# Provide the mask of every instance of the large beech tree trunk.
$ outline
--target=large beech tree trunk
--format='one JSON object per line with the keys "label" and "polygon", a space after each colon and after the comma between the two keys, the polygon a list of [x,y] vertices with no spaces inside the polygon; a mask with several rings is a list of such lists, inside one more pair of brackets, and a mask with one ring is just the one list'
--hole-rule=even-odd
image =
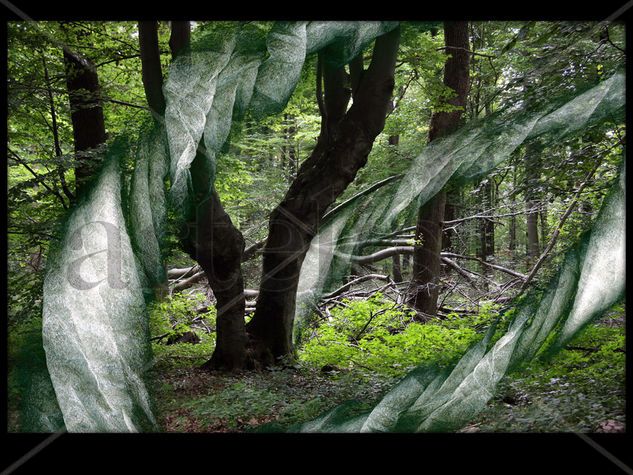
{"label": "large beech tree trunk", "polygon": [[182,247],[203,269],[216,300],[217,317],[216,332],[216,347],[212,357],[204,366],[209,369],[235,370],[245,368],[248,364],[246,353],[245,310],[244,284],[241,269],[241,263],[244,250],[244,240],[240,231],[236,229],[228,215],[224,210],[215,189],[208,197],[203,192],[208,189],[210,174],[203,152],[202,145],[199,145],[198,152],[191,167],[194,196],[202,196],[193,205],[190,213],[186,220],[181,238]]}
{"label": "large beech tree trunk", "polygon": [[[202,140],[191,166],[194,201],[184,219],[180,240],[183,249],[201,266],[216,299],[217,318],[216,331],[216,346],[212,357],[204,366],[209,369],[238,370],[246,367],[250,364],[246,354],[245,309],[244,286],[241,265],[244,248],[244,239],[224,209],[215,190],[209,193],[210,171],[207,166]],[[139,22],[139,40],[141,47],[142,74],[146,97],[157,120],[165,113],[165,101],[162,91],[162,77],[156,21]],[[173,59],[187,48],[190,36],[190,22],[171,22],[170,47]]]}
{"label": "large beech tree trunk", "polygon": [[106,135],[98,75],[94,64],[87,58],[64,47],[63,56],[65,65],[66,83],[69,96],[76,162],[75,167],[75,196],[79,198],[85,191],[85,184],[92,175],[96,167],[95,152],[106,140]]}
{"label": "large beech tree trunk", "polygon": [[[416,228],[416,245],[414,251],[413,262],[412,290],[409,302],[421,313],[434,315],[437,310],[441,269],[442,234],[446,200],[446,190],[441,190],[438,194],[420,208]],[[468,92],[469,78],[469,56],[468,23],[461,21],[456,22],[444,22],[444,33],[446,50],[450,57],[445,64],[444,73],[444,84],[454,90],[457,94],[448,102],[461,108],[451,112],[439,112],[432,115],[429,136],[429,141],[448,135],[458,127]]]}
{"label": "large beech tree trunk", "polygon": [[[320,221],[327,209],[355,178],[357,172],[366,162],[376,136],[382,131],[394,84],[394,71],[399,42],[399,28],[376,39],[370,66],[363,70],[362,59],[349,66],[351,75],[349,83],[344,67],[335,67],[328,63],[328,52],[324,51],[319,56],[317,97],[322,115],[321,133],[313,153],[301,166],[284,199],[271,214],[269,222],[269,234],[263,253],[263,271],[255,315],[247,327],[255,357],[262,364],[274,364],[278,358],[293,355],[292,333],[300,269],[311,241],[317,232]],[[320,98],[321,76],[324,84],[324,98]],[[353,105],[347,110],[350,95],[353,95]]]}
{"label": "large beech tree trunk", "polygon": [[413,291],[410,303],[421,313],[431,315],[435,314],[439,292],[439,281],[441,274],[442,233],[446,200],[446,193],[443,189],[424,205],[419,210],[415,233],[416,237],[416,245],[414,246],[412,283]]}

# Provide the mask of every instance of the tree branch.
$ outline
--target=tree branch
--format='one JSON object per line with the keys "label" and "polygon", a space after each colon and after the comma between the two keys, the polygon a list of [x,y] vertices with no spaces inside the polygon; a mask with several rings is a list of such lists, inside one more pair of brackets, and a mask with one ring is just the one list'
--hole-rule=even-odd
{"label": "tree branch", "polygon": [[553,233],[548,245],[539,258],[526,278],[517,295],[517,297],[523,293],[527,288],[553,248],[561,231],[562,227],[578,203],[579,197],[582,191],[587,185],[589,181],[601,164],[599,161],[586,176],[578,188],[569,206],[561,218],[558,225]]}
{"label": "tree branch", "polygon": [[113,99],[109,98],[102,98],[102,100],[106,102],[110,102],[116,104],[140,109],[151,110],[149,107],[130,103],[123,101]]}
{"label": "tree branch", "polygon": [[469,50],[466,48],[454,46],[445,46],[435,49],[438,51],[448,49],[452,49],[464,51],[472,55],[477,56],[493,59],[497,57],[493,55],[489,55]]}
{"label": "tree branch", "polygon": [[508,274],[523,280],[527,279],[527,276],[523,274],[513,270],[494,264],[488,262],[481,259],[477,257],[468,256],[446,252],[442,252],[442,256],[476,261],[484,265],[497,270]]}
{"label": "tree branch", "polygon": [[370,280],[381,280],[385,281],[390,280],[388,276],[380,274],[368,274],[357,278],[345,284],[339,288],[330,293],[323,296],[322,299],[330,299],[336,297],[340,295],[349,289],[353,286],[365,281]]}
{"label": "tree branch", "polygon": [[[95,65],[97,68],[102,66],[123,60],[124,60],[142,57],[140,53],[136,53],[134,54],[117,56],[116,58],[104,61]],[[159,52],[161,53],[161,54],[166,52],[163,51]]]}
{"label": "tree branch", "polygon": [[58,198],[62,205],[64,209],[69,209],[65,201],[59,192],[53,189],[44,181],[42,177],[35,172],[24,160],[19,157],[19,155],[8,147],[7,149],[14,159],[28,170],[44,188]]}
{"label": "tree branch", "polygon": [[[53,135],[55,154],[59,158],[63,156],[59,138],[59,130],[57,122],[57,117],[53,93],[51,85],[50,78],[45,56],[42,53],[42,61],[44,69],[44,74],[46,86],[47,98],[48,96],[52,124],[49,126]],[[75,197],[68,187],[65,177],[63,167],[58,167],[57,170],[63,192],[69,200],[69,203],[73,203]]]}

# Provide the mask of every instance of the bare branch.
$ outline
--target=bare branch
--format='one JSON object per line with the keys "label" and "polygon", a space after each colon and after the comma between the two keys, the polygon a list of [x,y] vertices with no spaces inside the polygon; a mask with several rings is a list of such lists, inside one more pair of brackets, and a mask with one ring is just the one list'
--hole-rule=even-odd
{"label": "bare branch", "polygon": [[578,188],[569,206],[561,218],[546,248],[541,255],[526,278],[523,284],[519,290],[518,296],[524,292],[546,259],[553,248],[561,231],[562,227],[576,206],[578,202],[581,193],[601,164],[599,161],[585,177],[583,181]]}
{"label": "bare branch", "polygon": [[481,259],[477,257],[467,256],[452,253],[448,252],[443,252],[441,255],[444,257],[452,257],[460,259],[474,260],[484,265],[497,270],[508,274],[513,276],[524,280],[527,279],[527,276],[523,274],[513,270],[494,264],[488,262]]}
{"label": "bare branch", "polygon": [[388,280],[389,278],[388,276],[380,274],[367,274],[351,281],[347,283],[338,289],[328,294],[323,296],[324,299],[330,299],[340,295],[349,289],[353,286],[365,281],[370,280]]}

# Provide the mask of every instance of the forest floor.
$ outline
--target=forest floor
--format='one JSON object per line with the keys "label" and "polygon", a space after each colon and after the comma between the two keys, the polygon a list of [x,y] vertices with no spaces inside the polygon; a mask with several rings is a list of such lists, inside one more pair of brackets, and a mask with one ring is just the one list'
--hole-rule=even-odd
{"label": "forest floor", "polygon": [[[206,371],[199,368],[212,354],[212,334],[208,334],[198,344],[182,343],[169,345],[153,342],[155,362],[148,379],[160,432],[250,432],[272,428],[278,430],[313,419],[345,401],[356,400],[370,410],[409,368],[398,368],[396,372],[384,369],[400,365],[378,366],[383,371],[370,371],[358,365],[326,364],[318,359],[318,364],[305,358],[307,349],[299,350],[300,358],[294,366],[230,374]],[[623,432],[625,428],[625,309],[623,304],[616,306],[602,318],[586,328],[581,335],[550,361],[536,361],[504,378],[495,396],[475,419],[459,432]],[[15,379],[10,371],[9,386],[9,432],[19,431],[18,409],[19,399]],[[447,349],[456,345],[450,334],[439,333]],[[419,352],[428,347],[428,340],[423,340]],[[424,329],[434,334],[437,330],[425,324]],[[309,350],[322,349],[332,349],[332,345]],[[464,333],[463,327],[451,331]],[[338,356],[330,352],[327,357]]]}
{"label": "forest floor", "polygon": [[[158,419],[162,430],[169,432],[246,432],[256,430],[258,426],[271,422],[283,427],[313,419],[342,402],[354,399],[366,404],[368,410],[398,381],[399,377],[369,374],[361,369],[324,368],[328,373],[302,363],[283,369],[233,374],[214,373],[199,369],[200,358],[189,355],[190,365],[180,361],[176,366],[169,360],[177,358],[166,355],[157,359],[152,386]],[[504,378],[497,395],[480,415],[460,432],[623,432],[625,428],[624,365],[624,314],[615,310],[587,328],[581,336],[549,362],[537,362]]]}

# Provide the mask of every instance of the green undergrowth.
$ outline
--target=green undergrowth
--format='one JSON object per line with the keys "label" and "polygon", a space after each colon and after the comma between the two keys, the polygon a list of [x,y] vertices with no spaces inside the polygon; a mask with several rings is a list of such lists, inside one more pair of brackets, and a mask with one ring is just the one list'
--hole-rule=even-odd
{"label": "green undergrowth", "polygon": [[[236,374],[210,373],[198,368],[212,355],[214,333],[206,335],[190,323],[189,327],[202,338],[199,344],[181,343],[167,346],[162,340],[153,344],[156,364],[153,371],[152,388],[161,430],[197,432],[236,432],[283,429],[316,417],[345,401],[355,401],[354,410],[369,410],[405,374],[417,364],[435,362],[446,366],[459,358],[470,344],[480,338],[492,322],[499,319],[495,339],[505,331],[513,312],[505,312],[500,319],[498,306],[482,305],[477,315],[452,315],[423,323],[414,321],[414,313],[403,307],[397,307],[378,294],[367,300],[344,301],[344,305],[330,309],[331,318],[305,330],[297,360],[293,366]],[[624,427],[624,304],[617,306],[602,319],[586,328],[582,334],[551,360],[537,360],[507,376],[485,411],[463,430],[489,432],[595,431],[606,421],[613,427]],[[177,321],[187,322],[186,309],[201,306],[201,301],[179,296],[156,308],[152,316],[154,333],[165,332]],[[213,312],[205,318],[210,326],[215,324]]]}
{"label": "green undergrowth", "polygon": [[[477,315],[452,315],[423,323],[415,321],[413,311],[397,306],[378,295],[366,300],[347,301],[329,311],[332,317],[306,329],[296,363],[287,367],[235,374],[211,373],[198,368],[212,356],[215,343],[215,310],[203,294],[183,294],[174,295],[150,307],[150,328],[154,361],[148,380],[161,432],[237,432],[267,430],[287,428],[314,418],[346,401],[355,401],[354,410],[368,410],[411,368],[421,363],[450,364],[460,357],[470,344],[482,337],[489,325],[499,317],[499,308],[484,304]],[[463,431],[500,432],[589,432],[599,430],[605,425],[616,430],[624,428],[625,309],[623,303],[616,306],[601,319],[588,327],[562,351],[550,360],[536,360],[508,375],[486,409]],[[36,319],[9,329],[9,431],[19,431],[19,402],[22,389],[21,376],[15,369],[22,356],[36,348],[41,330],[41,319]],[[199,343],[166,343],[185,332],[194,332],[200,339]],[[495,339],[504,332],[512,313],[507,311],[498,323]]]}
{"label": "green undergrowth", "polygon": [[[183,293],[177,293],[161,301],[152,303],[149,308],[150,336],[152,340],[152,350],[154,367],[167,369],[180,367],[185,368],[199,366],[209,359],[215,347],[216,308],[208,303],[206,297],[203,293],[195,293],[191,295]],[[194,332],[200,339],[199,344],[184,343],[166,344],[172,339],[179,337],[187,332]]]}
{"label": "green undergrowth", "polygon": [[[378,293],[366,300],[344,300],[342,306],[331,308],[331,316],[317,327],[307,331],[307,340],[299,352],[299,360],[315,368],[331,367],[340,370],[356,370],[392,377],[402,376],[421,363],[451,364],[460,357],[472,343],[480,339],[488,326],[498,317],[498,307],[488,304],[481,307],[479,314],[466,316],[453,313],[442,319],[436,318],[424,323],[416,321],[415,312],[405,307],[395,305]],[[501,334],[503,324],[510,316],[506,313],[497,333]]]}
{"label": "green undergrowth", "polygon": [[515,371],[504,379],[496,395],[485,410],[469,427],[475,430],[489,432],[585,432],[604,431],[604,423],[610,423],[611,431],[624,430],[625,418],[625,346],[624,305],[617,305],[596,323],[589,326],[563,350],[550,360],[537,360]]}

